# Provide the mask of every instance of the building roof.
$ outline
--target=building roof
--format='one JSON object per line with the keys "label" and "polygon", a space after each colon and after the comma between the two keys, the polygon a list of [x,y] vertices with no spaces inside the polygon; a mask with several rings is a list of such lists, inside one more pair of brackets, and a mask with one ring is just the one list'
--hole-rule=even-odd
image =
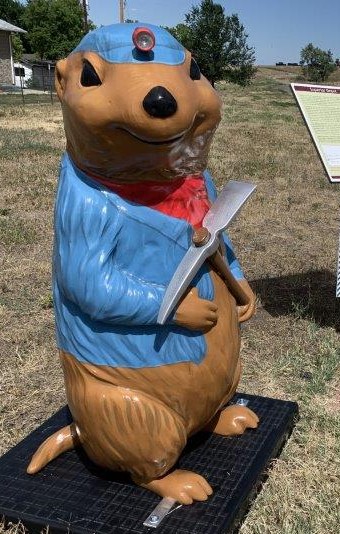
{"label": "building roof", "polygon": [[25,60],[32,62],[36,61],[40,58],[39,57],[37,53],[23,53],[22,55],[22,59]]}
{"label": "building roof", "polygon": [[48,68],[49,64],[53,69],[57,61],[53,60],[43,60],[38,57],[37,54],[23,54],[21,58],[18,62],[23,63],[31,68],[34,67],[44,67]]}
{"label": "building roof", "polygon": [[20,65],[24,65],[23,66],[32,70],[32,63],[24,59],[20,59],[20,60],[14,62],[14,66],[16,67]]}
{"label": "building roof", "polygon": [[4,20],[0,19],[0,30],[3,31],[12,32],[23,33],[27,33],[26,30],[24,30],[7,22]]}

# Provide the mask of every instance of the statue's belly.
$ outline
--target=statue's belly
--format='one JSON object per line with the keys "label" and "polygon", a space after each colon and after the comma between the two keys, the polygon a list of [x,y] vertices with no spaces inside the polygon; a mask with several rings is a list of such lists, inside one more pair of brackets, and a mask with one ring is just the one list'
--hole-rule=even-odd
{"label": "statue's belly", "polygon": [[[149,397],[157,400],[177,413],[183,421],[188,433],[192,433],[203,427],[213,416],[220,407],[233,393],[237,385],[239,374],[239,355],[240,339],[236,308],[234,299],[230,295],[224,283],[216,274],[212,273],[215,291],[215,297],[214,301],[217,305],[219,317],[217,325],[209,332],[205,336],[207,347],[206,355],[201,363],[184,362],[157,367],[137,369],[125,368],[112,368],[108,366],[97,366],[81,363],[69,355],[62,355],[65,373],[66,389],[74,389],[70,381],[84,380],[93,381],[99,380],[101,384],[105,383],[131,390],[141,391]],[[68,373],[69,366],[77,367],[77,372]],[[73,402],[77,402],[76,397],[72,394]],[[98,393],[100,388],[98,382]]]}

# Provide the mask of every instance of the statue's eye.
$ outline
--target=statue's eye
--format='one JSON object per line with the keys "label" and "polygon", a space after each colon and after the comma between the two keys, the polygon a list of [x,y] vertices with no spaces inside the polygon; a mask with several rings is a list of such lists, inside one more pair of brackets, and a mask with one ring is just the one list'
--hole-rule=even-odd
{"label": "statue's eye", "polygon": [[192,58],[191,60],[190,71],[190,78],[193,80],[199,80],[201,77],[201,73],[198,65],[196,61]]}
{"label": "statue's eye", "polygon": [[83,67],[81,75],[81,85],[85,87],[96,86],[101,85],[101,81],[92,65],[89,61],[85,59],[83,62]]}

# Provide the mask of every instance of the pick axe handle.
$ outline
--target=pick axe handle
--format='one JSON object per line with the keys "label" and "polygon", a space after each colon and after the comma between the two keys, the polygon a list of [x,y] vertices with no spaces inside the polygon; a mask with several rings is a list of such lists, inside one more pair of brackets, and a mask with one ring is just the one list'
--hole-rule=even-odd
{"label": "pick axe handle", "polygon": [[240,285],[231,272],[228,266],[219,251],[217,250],[213,255],[209,257],[209,261],[213,266],[220,274],[224,280],[227,286],[231,293],[234,297],[238,306],[247,305],[250,303],[250,299]]}

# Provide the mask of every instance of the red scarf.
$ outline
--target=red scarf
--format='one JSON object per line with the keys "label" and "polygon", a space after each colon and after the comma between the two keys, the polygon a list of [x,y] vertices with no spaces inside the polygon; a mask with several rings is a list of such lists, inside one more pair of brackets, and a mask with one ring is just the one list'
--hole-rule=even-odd
{"label": "red scarf", "polygon": [[202,175],[196,176],[190,175],[185,177],[176,179],[170,182],[164,182],[146,181],[135,183],[118,183],[95,176],[91,176],[96,180],[125,200],[149,207],[170,216],[185,220],[195,227],[201,227],[203,219],[210,207],[209,201],[204,179]]}

